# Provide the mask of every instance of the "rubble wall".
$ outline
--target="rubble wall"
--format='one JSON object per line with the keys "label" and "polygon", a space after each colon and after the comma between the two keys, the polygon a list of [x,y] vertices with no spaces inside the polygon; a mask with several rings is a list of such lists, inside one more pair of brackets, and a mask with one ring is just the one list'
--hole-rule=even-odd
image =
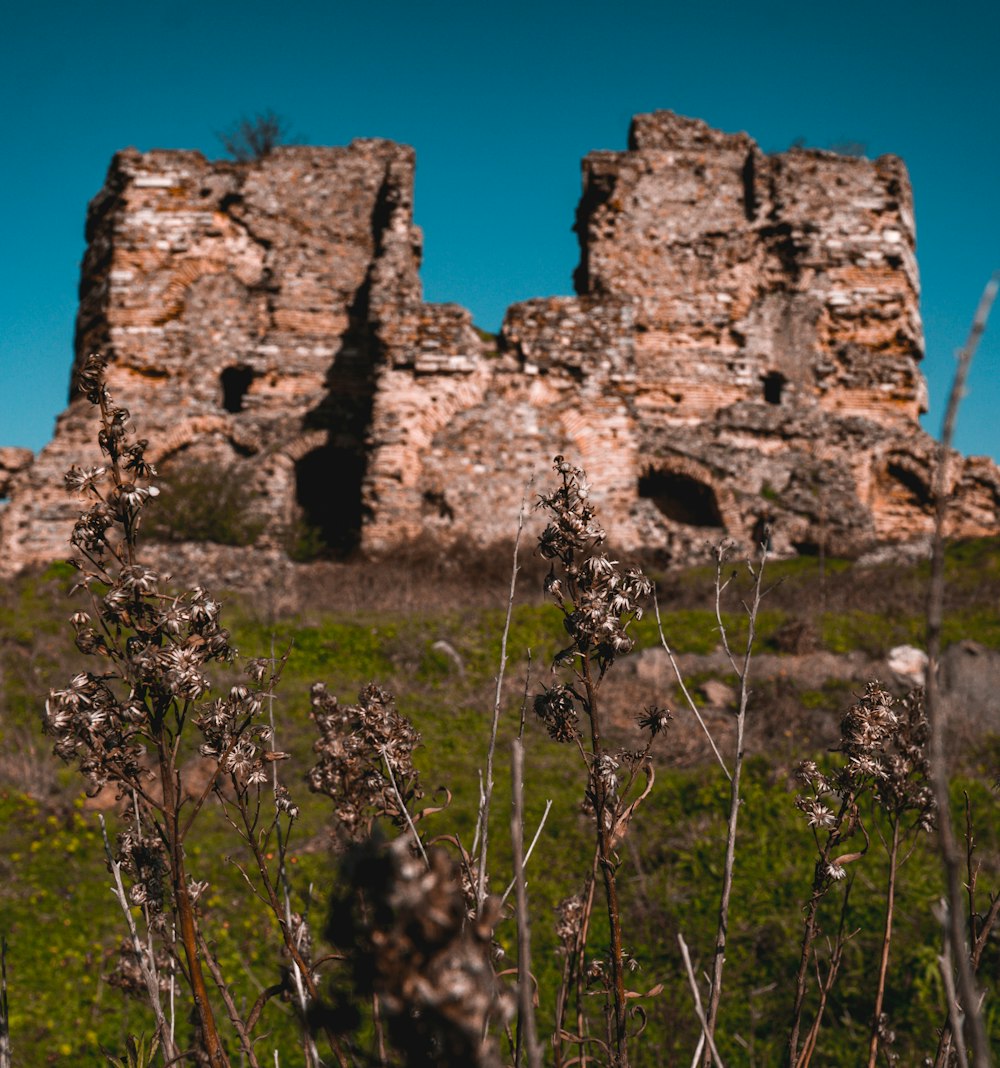
{"label": "rubble wall", "polygon": [[[625,152],[593,152],[583,161],[576,296],[539,298],[510,307],[496,340],[476,330],[467,310],[423,302],[419,276],[421,234],[413,223],[413,151],[388,141],[360,140],[344,148],[285,147],[254,163],[211,162],[191,152],[119,152],[89,211],[76,340],[76,365],[94,350],[110,356],[109,383],[117,399],[132,411],[168,484],[171,464],[208,462],[240,482],[262,520],[261,546],[280,552],[299,528],[310,530],[324,552],[381,554],[419,538],[446,549],[458,542],[486,545],[512,537],[521,501],[546,484],[554,454],[587,468],[603,521],[622,548],[653,550],[676,563],[694,558],[723,534],[749,544],[769,525],[776,551],[848,553],[928,535],[934,449],[916,420],[926,406],[912,196],[904,165],[893,156],[871,161],[808,149],[766,156],[747,134],[726,134],[666,111],[635,117]],[[51,442],[34,460],[0,449],[2,558],[7,571],[65,555],[68,531],[79,508],[61,486],[69,463],[98,462],[90,406],[71,399]],[[952,534],[995,533],[1000,506],[1000,475],[992,461],[955,459]]]}

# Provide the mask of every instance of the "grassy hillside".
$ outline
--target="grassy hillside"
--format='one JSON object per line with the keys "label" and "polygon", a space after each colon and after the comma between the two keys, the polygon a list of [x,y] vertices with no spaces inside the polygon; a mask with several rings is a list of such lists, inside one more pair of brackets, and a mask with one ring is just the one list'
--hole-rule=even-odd
{"label": "grassy hillside", "polygon": [[[65,620],[78,605],[66,599],[70,572],[59,566],[12,582],[0,595],[0,930],[5,935],[14,1065],[99,1064],[101,1044],[122,1056],[127,1033],[153,1030],[147,1009],[108,983],[124,931],[105,866],[97,815],[74,774],[49,755],[38,724],[45,693],[85,667]],[[316,732],[309,716],[309,684],[321,680],[346,703],[370,680],[388,688],[424,740],[415,757],[430,804],[439,785],[451,792],[450,805],[420,825],[426,838],[450,834],[471,845],[486,750],[506,598],[501,567],[494,561],[475,578],[447,571],[393,578],[390,566],[344,568],[323,602],[311,597],[292,618],[264,619],[249,596],[227,597],[226,624],[246,656],[290,652],[275,711],[278,747],[291,754],[279,771],[301,808],[290,852],[294,905],[321,926],[341,861],[331,847],[329,802],[305,787]],[[719,1037],[726,1064],[777,1064],[791,1008],[804,904],[809,897],[816,854],[812,834],[795,806],[797,761],[836,759],[825,749],[853,695],[842,681],[806,686],[789,677],[762,683],[751,698],[750,736]],[[623,658],[605,683],[618,745],[638,745],[634,718],[646,704],[668,705],[677,719],[654,749],[656,783],[621,850],[625,946],[639,967],[629,981],[640,994],[662,982],[662,994],[641,1001],[649,1024],[634,1048],[634,1064],[688,1065],[699,1033],[675,938],[682,932],[700,972],[708,967],[714,933],[729,784],[698,743],[699,731],[673,691],[651,692]],[[561,968],[554,908],[581,887],[592,847],[591,819],[582,811],[583,781],[578,753],[552,742],[531,711],[530,698],[549,677],[551,658],[566,641],[558,611],[540,599],[537,562],[527,561],[510,628],[492,831],[491,888],[501,894],[510,878],[508,742],[518,731],[526,696],[526,824],[532,834],[549,799],[553,807],[528,870],[541,1031],[548,1033]],[[881,657],[895,644],[921,641],[926,565],[861,568],[844,562],[801,559],[769,565],[773,588],[759,620],[758,651],[786,656],[814,649]],[[886,1004],[900,1064],[916,1064],[934,1048],[945,1005],[936,959],[942,936],[931,910],[943,891],[932,838],[920,839],[901,870],[896,938]],[[244,905],[243,855],[217,810],[200,824],[187,852],[196,877],[210,883],[200,903],[213,932],[220,961],[238,973],[237,996],[249,1005],[283,963]],[[830,999],[816,1063],[855,1066],[866,1057],[871,981],[880,943],[885,857],[877,839],[853,875],[842,976]],[[951,547],[945,636],[1000,648],[1000,543],[984,540]],[[953,789],[956,813],[971,799],[983,889],[1000,889],[1000,805],[993,787],[1000,751],[997,735],[963,737]],[[664,628],[678,653],[706,654],[717,646],[711,568],[658,576]],[[273,1001],[260,1054],[282,1049],[282,1063],[298,1063],[290,1008]],[[745,622],[736,588],[723,616],[734,645],[743,642]],[[649,615],[637,627],[637,654],[660,643]],[[496,939],[511,960],[517,955],[513,921],[506,917]],[[982,963],[983,976],[1000,974],[1000,954],[995,936]],[[1000,1015],[991,992],[986,1013],[999,1049]],[[342,987],[344,975],[333,961],[325,974]],[[724,735],[730,713],[712,711]],[[113,838],[117,818],[113,807],[105,812]],[[602,944],[600,910],[592,944]],[[822,921],[830,931],[838,921],[832,910]]]}

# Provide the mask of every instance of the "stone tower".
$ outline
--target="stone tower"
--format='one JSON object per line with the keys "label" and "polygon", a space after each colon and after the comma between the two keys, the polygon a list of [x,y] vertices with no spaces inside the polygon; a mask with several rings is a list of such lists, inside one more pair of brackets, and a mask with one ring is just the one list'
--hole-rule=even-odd
{"label": "stone tower", "polygon": [[[416,538],[485,545],[510,538],[525,484],[561,453],[588,470],[603,521],[616,545],[686,561],[724,534],[749,543],[769,523],[778,552],[857,553],[877,543],[909,540],[929,533],[933,443],[916,421],[926,405],[911,193],[904,165],[893,156],[871,161],[807,149],[767,157],[746,134],[727,135],[668,111],[635,117],[626,152],[594,152],[584,160],[575,297],[534,299],[511,307],[495,344],[482,340],[463,308],[423,303],[418,273],[422,237],[412,222],[413,152],[389,141],[356,141],[346,148],[285,147],[257,163],[217,163],[186,152],[119,153],[89,210],[77,332],[77,362],[97,349],[111,356],[110,387],[135,416],[164,470],[194,460],[217,464],[240,480],[266,526],[262,541],[277,544],[296,521],[308,523],[332,552],[385,553]],[[60,418],[54,439],[32,463],[0,449],[0,471],[11,499],[0,518],[4,558],[14,567],[62,556],[77,507],[62,490],[62,472],[93,454],[90,406],[74,400]],[[954,535],[996,533],[1000,507],[1000,472],[990,460],[975,457],[955,464]]]}

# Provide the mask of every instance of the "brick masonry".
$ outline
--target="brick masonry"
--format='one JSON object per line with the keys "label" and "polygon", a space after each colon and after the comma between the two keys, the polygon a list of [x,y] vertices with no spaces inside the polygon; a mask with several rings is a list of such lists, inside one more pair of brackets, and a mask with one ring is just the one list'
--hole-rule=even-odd
{"label": "brick masonry", "polygon": [[[560,452],[588,471],[599,511],[615,545],[685,562],[725,534],[747,545],[769,524],[777,551],[857,554],[877,544],[912,541],[930,533],[933,443],[916,421],[926,404],[911,191],[903,162],[889,155],[873,161],[809,149],[766,156],[746,134],[728,135],[668,111],[635,117],[626,152],[593,152],[583,162],[583,194],[575,216],[581,251],[573,297],[540,298],[511,306],[496,340],[478,333],[464,308],[424,303],[419,276],[421,233],[412,223],[414,152],[390,141],[360,140],[345,148],[283,147],[256,163],[212,162],[190,151],[120,152],[88,211],[74,366],[94,350],[109,354],[111,391],[133,414],[168,485],[170,466],[194,460],[219,464],[246,487],[247,499],[266,524],[261,543],[274,552],[303,521],[316,529],[332,551],[383,554],[406,542],[490,544],[512,538],[522,497],[550,484],[551,458]],[[97,462],[92,409],[74,398],[59,419],[53,441],[32,461],[22,450],[0,449],[0,493],[10,498],[0,517],[0,568],[10,571],[66,555],[69,529],[80,507],[62,488],[69,463]],[[1000,510],[1000,470],[986,458],[955,459],[952,534],[995,534]]]}

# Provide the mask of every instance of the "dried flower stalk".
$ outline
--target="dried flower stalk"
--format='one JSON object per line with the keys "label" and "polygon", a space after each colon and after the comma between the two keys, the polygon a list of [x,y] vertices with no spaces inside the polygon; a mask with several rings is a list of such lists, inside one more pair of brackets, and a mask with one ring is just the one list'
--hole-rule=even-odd
{"label": "dried flower stalk", "polygon": [[[625,975],[617,872],[620,862],[616,851],[637,808],[652,787],[653,773],[649,753],[655,737],[669,724],[670,713],[657,708],[648,708],[638,721],[649,737],[642,750],[610,752],[607,746],[598,690],[613,662],[632,648],[629,626],[642,615],[643,605],[653,588],[637,568],[622,568],[598,550],[605,538],[590,501],[590,492],[583,472],[557,456],[554,465],[561,482],[554,492],[540,497],[539,505],[549,513],[550,521],[539,539],[539,554],[553,562],[544,589],[560,609],[571,644],[555,657],[554,669],[561,669],[569,678],[547,687],[534,699],[534,710],[554,741],[574,744],[582,759],[587,773],[586,802],[594,814],[595,840],[594,865],[584,893],[585,906],[575,926],[573,948],[568,946],[563,985],[557,1004],[556,1063],[561,1064],[568,990],[575,985],[578,1033],[569,1039],[578,1045],[581,1064],[587,1059],[586,1047],[598,1040],[587,1034],[583,998],[586,981],[600,983],[605,993],[606,1036],[603,1042],[613,1066],[624,1068],[629,1064]],[[607,958],[583,967],[594,878],[599,874],[603,884],[610,934]],[[640,772],[646,777],[646,787],[636,797],[631,792]]]}
{"label": "dried flower stalk", "polygon": [[[69,470],[66,485],[90,502],[74,526],[71,541],[78,554],[71,562],[80,572],[76,588],[89,598],[89,611],[76,611],[71,620],[80,652],[100,659],[100,671],[79,672],[65,687],[49,692],[43,723],[59,757],[78,766],[92,794],[108,786],[132,801],[110,862],[123,908],[142,906],[150,939],[144,947],[131,926],[129,947],[155,1013],[161,1054],[168,1060],[177,1054],[171,1026],[160,1004],[159,953],[168,962],[179,953],[179,969],[168,963],[171,1003],[175,970],[188,986],[195,1021],[195,1046],[210,1068],[225,1068],[230,1063],[204,973],[210,971],[231,1019],[242,1055],[253,1063],[253,1026],[239,1017],[226,981],[208,947],[199,900],[208,885],[188,872],[185,842],[205,801],[214,794],[250,851],[265,895],[289,953],[315,999],[315,983],[277,895],[266,855],[270,838],[277,834],[282,855],[298,809],[271,770],[283,756],[269,744],[273,731],[264,714],[280,675],[280,664],[254,659],[246,664],[250,685],[234,685],[225,697],[211,698],[209,665],[234,663],[237,655],[221,622],[221,605],[200,585],[178,595],[164,591],[162,577],[139,560],[139,536],[145,507],[157,494],[154,467],[145,460],[146,441],[135,438],[128,411],[114,403],[105,382],[105,360],[92,356],[79,376],[80,388],[99,413],[98,443],[105,459],[103,465]],[[181,817],[187,794],[180,764],[182,750],[192,745],[212,765],[207,784]],[[261,794],[273,794],[273,818],[260,826]],[[310,1045],[302,1008],[304,1045]],[[335,1056],[344,1065],[342,1053],[333,1039]]]}

